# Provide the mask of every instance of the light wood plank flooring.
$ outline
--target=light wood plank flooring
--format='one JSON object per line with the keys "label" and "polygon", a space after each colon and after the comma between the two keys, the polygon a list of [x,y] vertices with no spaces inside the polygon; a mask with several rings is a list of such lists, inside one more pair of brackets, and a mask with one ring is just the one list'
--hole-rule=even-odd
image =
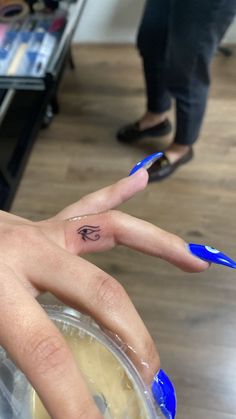
{"label": "light wood plank flooring", "polygon": [[[82,196],[113,182],[127,174],[134,163],[144,156],[167,144],[171,137],[157,142],[153,138],[131,147],[121,145],[115,139],[115,132],[122,124],[137,119],[143,111],[145,102],[140,62],[134,48],[125,46],[75,46],[74,51],[76,70],[66,72],[60,93],[61,113],[54,120],[50,128],[41,132],[34,148],[12,208],[13,212],[32,219],[48,217],[63,207]],[[89,259],[114,276],[124,285],[141,314],[158,345],[163,367],[174,380],[178,396],[178,419],[236,419],[236,271],[215,266],[202,274],[186,274],[163,262],[119,247],[108,254],[92,255]],[[227,58],[217,54],[212,70],[213,82],[207,113],[201,136],[195,148],[195,159],[177,172],[173,177],[159,184],[152,184],[145,191],[123,206],[123,210],[154,223],[165,229],[177,233],[188,241],[207,243],[220,248],[236,259],[236,70],[236,49],[233,57]]]}

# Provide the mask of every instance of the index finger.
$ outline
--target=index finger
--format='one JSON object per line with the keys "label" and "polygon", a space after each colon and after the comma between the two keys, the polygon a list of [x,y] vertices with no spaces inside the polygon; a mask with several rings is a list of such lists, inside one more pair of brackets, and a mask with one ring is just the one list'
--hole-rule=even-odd
{"label": "index finger", "polygon": [[138,192],[142,190],[146,187],[148,180],[148,174],[145,169],[141,169],[133,175],[120,180],[114,184],[104,188],[100,190],[90,194],[84,197],[77,202],[67,207],[57,214],[54,218],[62,220],[68,218],[79,215],[103,212],[116,207],[125,202],[135,195]]}

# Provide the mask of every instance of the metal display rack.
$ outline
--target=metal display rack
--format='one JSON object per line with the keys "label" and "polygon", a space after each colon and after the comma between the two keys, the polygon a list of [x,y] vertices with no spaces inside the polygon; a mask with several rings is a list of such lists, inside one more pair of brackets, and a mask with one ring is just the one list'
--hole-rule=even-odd
{"label": "metal display rack", "polygon": [[48,61],[47,65],[44,72],[40,77],[24,76],[16,76],[0,75],[0,188],[0,209],[9,210],[24,169],[26,163],[38,132],[42,126],[46,126],[50,121],[53,115],[57,113],[59,109],[57,98],[58,87],[65,68],[68,63],[73,67],[73,62],[71,52],[71,41],[80,19],[86,0],[77,0],[68,4],[68,12],[66,22],[53,54]]}

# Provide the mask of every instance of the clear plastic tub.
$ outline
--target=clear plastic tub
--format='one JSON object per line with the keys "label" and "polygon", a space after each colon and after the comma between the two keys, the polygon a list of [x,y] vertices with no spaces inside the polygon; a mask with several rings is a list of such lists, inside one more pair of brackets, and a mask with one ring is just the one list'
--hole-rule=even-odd
{"label": "clear plastic tub", "polygon": [[[120,347],[100,329],[98,325],[89,318],[73,310],[60,307],[47,307],[46,310],[49,316],[55,323],[66,339],[73,352],[77,363],[86,381],[94,399],[105,419],[160,419],[164,417],[155,403],[150,390],[144,384],[135,368]],[[22,372],[18,370],[8,357],[4,350],[0,348],[0,419],[45,419],[49,418],[38,397]]]}

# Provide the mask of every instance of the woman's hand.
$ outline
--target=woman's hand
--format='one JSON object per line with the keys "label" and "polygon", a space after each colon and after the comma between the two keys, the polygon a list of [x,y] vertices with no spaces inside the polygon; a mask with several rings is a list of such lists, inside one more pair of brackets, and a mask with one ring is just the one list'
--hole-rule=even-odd
{"label": "woman's hand", "polygon": [[115,279],[92,264],[78,256],[88,252],[103,251],[111,248],[118,244],[122,244],[145,253],[162,258],[187,271],[200,271],[208,268],[208,263],[196,258],[189,253],[183,240],[148,223],[112,209],[130,198],[137,192],[145,188],[148,176],[146,171],[142,169],[134,175],[106,188],[87,196],[48,220],[35,223],[8,213],[0,212],[0,343],[26,375],[38,393],[49,413],[54,419],[96,419],[101,417],[75,364],[73,357],[62,336],[35,299],[41,293],[49,291],[66,304],[90,315],[104,328],[109,330],[127,344],[127,351],[146,382],[150,384],[154,375],[160,368],[159,358],[152,339],[124,289]]}

